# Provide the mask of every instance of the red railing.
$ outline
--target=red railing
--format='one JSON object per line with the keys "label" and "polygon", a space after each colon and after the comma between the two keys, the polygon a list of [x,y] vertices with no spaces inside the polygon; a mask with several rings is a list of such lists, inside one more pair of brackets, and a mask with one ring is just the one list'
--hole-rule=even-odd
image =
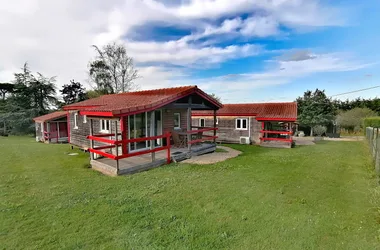
{"label": "red railing", "polygon": [[290,144],[293,140],[291,136],[292,136],[293,132],[291,131],[275,131],[261,130],[260,133],[267,134],[274,134],[285,135],[289,137],[290,138],[284,138],[266,137],[261,137],[260,140],[263,141],[279,141],[290,142]]}
{"label": "red railing", "polygon": [[290,131],[273,131],[261,130],[260,133],[275,134],[290,134],[291,136],[292,132]]}
{"label": "red railing", "polygon": [[58,142],[58,132],[52,132],[54,133],[45,131],[42,133],[44,134],[44,138],[45,140],[50,142],[53,138],[54,139]]}
{"label": "red railing", "polygon": [[43,131],[44,137],[45,140],[49,140],[50,138],[50,133],[46,131]]}
{"label": "red railing", "polygon": [[292,139],[280,138],[267,138],[264,137],[260,138],[260,140],[265,141],[281,141],[290,142],[294,141]]}
{"label": "red railing", "polygon": [[[90,152],[95,153],[114,160],[117,160],[126,158],[146,154],[156,152],[164,150],[167,150],[167,163],[169,164],[171,160],[170,153],[170,140],[171,134],[167,132],[166,134],[157,136],[148,137],[131,139],[123,140],[117,140],[102,138],[104,137],[115,136],[115,134],[106,134],[87,136],[88,139],[104,143],[109,143],[110,145],[95,147],[89,149]],[[158,139],[163,139],[161,138],[166,138],[167,144],[166,146],[162,146],[155,148],[140,151],[131,153],[126,153],[119,155],[118,152],[115,156],[114,154],[102,151],[101,150],[105,149],[116,148],[118,151],[118,146],[127,147],[128,143],[151,141]]]}
{"label": "red railing", "polygon": [[186,143],[191,144],[200,143],[200,142],[213,140],[218,138],[218,136],[214,135],[213,136],[209,135],[204,135],[203,132],[215,131],[219,129],[218,128],[210,127],[191,127],[194,128],[200,128],[196,130],[192,130],[185,132],[188,134],[192,135],[202,133],[201,136],[201,138],[199,138],[192,140],[191,140]]}

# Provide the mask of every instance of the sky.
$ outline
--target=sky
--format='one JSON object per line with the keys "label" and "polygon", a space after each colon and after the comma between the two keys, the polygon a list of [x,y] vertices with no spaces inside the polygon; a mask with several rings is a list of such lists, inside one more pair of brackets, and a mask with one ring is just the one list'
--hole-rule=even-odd
{"label": "sky", "polygon": [[[57,76],[58,88],[74,79],[82,83],[90,90],[87,73],[87,64],[96,55],[91,45],[102,46],[111,42],[123,43],[139,71],[140,78],[135,82],[143,89],[196,85],[208,93],[214,93],[221,98],[223,103],[266,102],[279,102],[292,101],[309,89],[324,89],[329,96],[380,85],[380,0],[355,1],[349,0],[152,0],[0,0],[0,82],[13,81],[13,75],[27,62],[33,72],[39,72],[47,76]],[[336,97],[342,99],[380,97],[380,88]]]}

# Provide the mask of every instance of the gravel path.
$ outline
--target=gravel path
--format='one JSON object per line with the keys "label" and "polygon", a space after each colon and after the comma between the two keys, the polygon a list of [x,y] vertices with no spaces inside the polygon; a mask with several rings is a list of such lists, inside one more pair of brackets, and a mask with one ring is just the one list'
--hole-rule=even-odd
{"label": "gravel path", "polygon": [[218,146],[218,148],[228,151],[226,152],[216,152],[208,154],[198,156],[194,156],[189,159],[182,161],[181,162],[181,163],[200,164],[211,164],[227,160],[228,159],[236,157],[242,153],[242,152],[231,148],[222,146]]}

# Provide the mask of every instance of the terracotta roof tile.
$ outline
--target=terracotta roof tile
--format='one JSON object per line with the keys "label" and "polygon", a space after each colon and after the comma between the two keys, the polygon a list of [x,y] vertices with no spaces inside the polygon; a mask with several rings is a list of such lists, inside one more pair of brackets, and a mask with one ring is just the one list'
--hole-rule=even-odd
{"label": "terracotta roof tile", "polygon": [[41,116],[33,118],[34,121],[37,122],[43,122],[60,118],[64,117],[68,114],[67,113],[66,111],[58,111],[51,113]]}
{"label": "terracotta roof tile", "polygon": [[94,111],[97,112],[111,112],[114,114],[126,113],[151,108],[162,105],[162,106],[167,104],[189,94],[196,92],[204,96],[217,106],[221,107],[222,105],[214,99],[195,86],[181,86],[183,87],[168,88],[124,93],[107,95],[102,96],[66,106],[63,109],[68,110]]}
{"label": "terracotta roof tile", "polygon": [[[265,119],[286,119],[297,120],[297,102],[287,102],[285,103],[257,103],[235,104],[224,104],[223,108],[222,108],[217,111],[217,115],[222,116],[228,115],[232,116],[236,115],[237,116],[242,115],[249,116],[247,115],[256,116],[256,120]],[[212,112],[208,111],[194,111],[193,115],[199,116],[206,115],[212,115]]]}
{"label": "terracotta roof tile", "polygon": [[290,102],[288,103],[270,103],[264,104],[257,117],[256,118],[257,120],[264,119],[268,119],[272,118],[277,119],[292,119],[296,120],[297,118],[297,103],[295,102]]}

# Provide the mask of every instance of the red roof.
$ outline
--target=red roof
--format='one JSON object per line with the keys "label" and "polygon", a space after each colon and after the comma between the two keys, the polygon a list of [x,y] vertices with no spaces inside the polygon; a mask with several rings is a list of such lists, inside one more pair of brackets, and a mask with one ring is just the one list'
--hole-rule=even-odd
{"label": "red roof", "polygon": [[[223,108],[219,109],[217,112],[217,116],[256,116],[256,120],[290,120],[295,121],[297,118],[297,102],[287,102],[285,103],[257,103],[235,104],[224,104]],[[195,111],[192,116],[206,116],[213,115],[213,113],[209,111]]]}
{"label": "red roof", "polygon": [[84,113],[94,113],[98,112],[100,116],[101,114],[110,116],[123,114],[123,115],[136,112],[140,112],[157,109],[188,95],[195,93],[201,96],[219,108],[223,105],[205,93],[196,86],[184,86],[182,87],[168,88],[133,92],[129,92],[117,94],[106,95],[65,106],[63,110],[79,110]]}
{"label": "red roof", "polygon": [[53,120],[64,117],[68,114],[67,113],[66,111],[58,111],[51,113],[41,116],[33,118],[34,121],[37,122],[43,122]]}

